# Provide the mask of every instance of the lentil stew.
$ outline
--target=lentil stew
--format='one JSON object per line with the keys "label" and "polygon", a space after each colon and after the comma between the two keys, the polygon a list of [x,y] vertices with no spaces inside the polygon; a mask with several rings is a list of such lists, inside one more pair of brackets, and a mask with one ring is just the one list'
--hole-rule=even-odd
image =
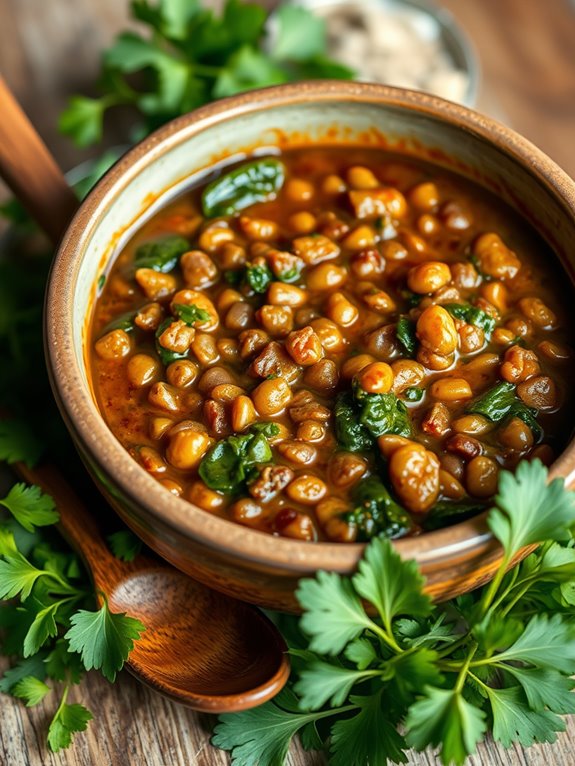
{"label": "lentil stew", "polygon": [[91,373],[99,406],[111,430],[136,460],[171,492],[208,511],[262,531],[303,540],[362,541],[379,534],[398,537],[444,526],[482,511],[495,491],[500,468],[513,469],[519,460],[538,458],[549,464],[568,441],[573,406],[566,392],[574,371],[571,334],[566,314],[569,298],[552,253],[527,223],[485,190],[432,165],[375,150],[348,148],[303,149],[241,162],[189,190],[146,222],[117,257],[96,305],[92,326]]}

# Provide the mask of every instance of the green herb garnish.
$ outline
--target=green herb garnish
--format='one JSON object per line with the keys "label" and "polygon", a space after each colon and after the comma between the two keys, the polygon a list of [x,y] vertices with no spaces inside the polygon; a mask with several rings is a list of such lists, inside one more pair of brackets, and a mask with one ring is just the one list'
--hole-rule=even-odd
{"label": "green herb garnish", "polygon": [[366,541],[378,536],[393,538],[404,535],[411,528],[412,523],[408,513],[391,496],[384,484],[378,478],[370,477],[357,485],[353,495],[354,509],[343,516],[346,521],[358,529],[357,541]]}
{"label": "green herb garnish", "polygon": [[496,324],[496,319],[479,308],[468,304],[462,304],[452,303],[450,304],[445,304],[444,308],[453,316],[477,327],[483,330],[486,341],[490,339]]}
{"label": "green herb garnish", "polygon": [[542,430],[536,419],[537,411],[527,406],[516,394],[516,386],[508,382],[500,382],[468,406],[466,412],[480,414],[497,423],[508,417],[517,417],[524,421],[532,431],[536,439],[540,438]]}
{"label": "green herb garnish", "polygon": [[199,471],[200,476],[209,488],[229,494],[239,493],[246,485],[258,475],[258,465],[269,463],[272,459],[272,452],[268,442],[269,437],[279,434],[279,427],[271,422],[252,425],[249,433],[232,436],[217,442],[207,453],[200,464]]}
{"label": "green herb garnish", "polygon": [[224,216],[232,215],[253,204],[273,199],[283,185],[285,178],[285,167],[281,161],[274,158],[267,158],[246,163],[216,179],[205,188],[202,194],[202,209],[206,217]]}
{"label": "green herb garnish", "polygon": [[137,248],[135,256],[135,267],[152,269],[159,272],[166,273],[172,271],[178,263],[180,257],[189,250],[189,242],[185,239],[177,235],[170,235],[152,242],[148,242],[141,245]]}
{"label": "green herb garnish", "polygon": [[411,436],[411,423],[408,411],[404,403],[394,393],[378,394],[366,393],[354,379],[352,385],[352,392],[346,392],[339,394],[334,408],[336,436],[340,447],[347,450],[354,451],[370,450],[376,438],[384,434],[396,434],[404,436]]}
{"label": "green herb garnish", "polygon": [[247,265],[245,273],[245,282],[257,293],[265,293],[269,286],[273,280],[273,275],[270,269],[265,265]]}
{"label": "green herb garnish", "polygon": [[175,304],[173,307],[174,312],[180,320],[181,319],[187,326],[194,326],[196,322],[205,322],[211,319],[209,312],[200,308],[194,304]]}
{"label": "green herb garnish", "polygon": [[[212,743],[232,752],[234,763],[244,765],[283,766],[292,737],[299,732],[304,746],[328,751],[331,766],[362,766],[366,764],[405,763],[408,746],[422,751],[431,746],[439,749],[441,763],[461,766],[488,732],[505,747],[553,741],[566,726],[560,715],[574,712],[575,628],[572,605],[564,596],[566,582],[575,583],[575,551],[570,531],[575,523],[575,497],[558,479],[547,485],[547,474],[540,462],[521,462],[515,475],[502,470],[495,505],[489,516],[489,525],[504,549],[503,560],[491,584],[448,603],[433,605],[423,591],[424,580],[415,561],[403,561],[388,539],[376,538],[369,544],[356,574],[349,577],[321,570],[314,579],[301,580],[297,595],[304,612],[298,628],[290,622],[294,675],[289,687],[271,702],[248,712],[221,716]],[[546,542],[508,573],[509,563],[524,545]]]}
{"label": "green herb garnish", "polygon": [[416,329],[416,323],[412,320],[405,316],[401,316],[397,322],[396,333],[397,340],[401,345],[408,356],[413,356],[415,352],[417,344]]}

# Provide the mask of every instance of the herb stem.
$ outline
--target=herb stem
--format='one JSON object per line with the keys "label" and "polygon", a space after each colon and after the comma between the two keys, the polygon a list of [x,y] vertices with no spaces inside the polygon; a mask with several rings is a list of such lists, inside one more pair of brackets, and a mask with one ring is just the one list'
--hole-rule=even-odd
{"label": "herb stem", "polygon": [[473,657],[477,651],[478,645],[475,641],[471,646],[469,653],[466,658],[460,670],[456,684],[455,688],[455,692],[459,693],[462,691],[469,668],[471,666]]}

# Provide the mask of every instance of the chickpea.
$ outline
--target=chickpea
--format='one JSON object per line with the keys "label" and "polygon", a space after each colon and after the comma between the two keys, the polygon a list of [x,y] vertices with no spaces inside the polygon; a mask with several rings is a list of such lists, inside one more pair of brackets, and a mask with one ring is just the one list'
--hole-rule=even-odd
{"label": "chickpea", "polygon": [[278,236],[278,225],[273,221],[260,218],[253,218],[244,215],[239,217],[239,226],[248,239],[253,240],[264,241],[274,239]]}
{"label": "chickpea", "polygon": [[277,448],[279,453],[288,460],[293,463],[303,465],[310,465],[315,462],[317,455],[317,449],[312,445],[308,443],[297,441],[293,441],[288,439],[278,444]]}
{"label": "chickpea", "polygon": [[220,359],[216,341],[212,336],[206,333],[197,333],[191,345],[191,347],[199,362],[204,365],[209,365],[214,364]]}
{"label": "chickpea", "polygon": [[524,315],[536,326],[545,329],[554,329],[557,325],[558,321],[556,316],[552,310],[548,308],[544,302],[540,299],[535,297],[527,297],[519,300],[519,307]]}
{"label": "chickpea", "polygon": [[292,392],[287,382],[282,378],[272,378],[261,383],[255,388],[251,395],[253,403],[258,413],[264,417],[278,415],[283,411],[292,398]]}
{"label": "chickpea", "polygon": [[417,361],[429,370],[442,371],[449,369],[452,365],[454,361],[453,355],[445,356],[435,353],[426,348],[420,347],[417,352]]}
{"label": "chickpea", "polygon": [[446,356],[452,354],[456,350],[458,337],[453,319],[446,309],[437,305],[433,305],[424,310],[417,321],[416,334],[423,347],[434,353],[442,356]]}
{"label": "chickpea", "polygon": [[387,216],[395,219],[402,218],[406,215],[408,207],[404,196],[399,190],[392,187],[387,187],[369,190],[351,190],[348,194],[350,203],[354,211],[355,217],[361,219],[374,219]]}
{"label": "chickpea", "polygon": [[347,187],[344,180],[340,177],[334,174],[330,174],[323,179],[322,186],[322,192],[326,194],[333,195],[340,194],[346,191]]}
{"label": "chickpea", "polygon": [[521,383],[517,387],[517,394],[527,406],[540,410],[552,410],[556,408],[558,404],[558,393],[556,385],[552,378],[542,375],[537,375]]}
{"label": "chickpea", "polygon": [[485,335],[482,329],[472,324],[462,324],[457,329],[459,340],[459,345],[461,354],[468,354],[476,352],[484,346],[485,342]]}
{"label": "chickpea", "polygon": [[218,338],[216,342],[217,350],[223,362],[236,363],[239,361],[239,342],[234,338]]}
{"label": "chickpea", "polygon": [[136,326],[145,331],[150,331],[154,332],[159,326],[163,317],[163,311],[162,306],[158,303],[154,302],[140,308],[134,320]]}
{"label": "chickpea", "polygon": [[465,210],[462,205],[452,200],[443,204],[439,212],[439,216],[447,228],[453,231],[463,231],[469,228],[472,222],[472,217],[469,211]]}
{"label": "chickpea", "polygon": [[148,397],[149,404],[169,412],[178,412],[182,406],[181,393],[179,390],[162,382],[152,384]]}
{"label": "chickpea", "polygon": [[401,229],[399,233],[399,237],[403,245],[407,248],[408,254],[411,254],[415,258],[427,256],[428,248],[426,241],[421,237],[417,235],[410,230],[406,229]]}
{"label": "chickpea", "polygon": [[340,250],[337,244],[327,237],[323,235],[314,235],[301,237],[294,239],[292,245],[297,256],[303,260],[305,264],[312,265],[335,258],[339,255]]}
{"label": "chickpea", "polygon": [[136,354],[129,359],[126,371],[129,382],[134,386],[141,387],[152,383],[158,374],[160,367],[158,361],[152,357],[146,354]]}
{"label": "chickpea", "polygon": [[433,398],[443,401],[451,402],[468,399],[472,398],[473,394],[472,390],[468,382],[462,378],[444,378],[434,381],[430,388],[430,393]]}
{"label": "chickpea", "polygon": [[408,195],[409,202],[417,209],[423,211],[432,211],[438,207],[440,199],[439,192],[436,185],[432,182],[424,182],[417,185],[411,189]]}
{"label": "chickpea", "polygon": [[397,338],[396,327],[396,323],[390,323],[364,335],[364,345],[366,350],[370,353],[384,359],[384,360],[389,361],[400,354],[400,350]]}
{"label": "chickpea", "polygon": [[450,265],[451,277],[455,287],[461,290],[471,290],[477,287],[480,281],[480,278],[473,264],[469,263],[456,262]]}
{"label": "chickpea", "polygon": [[371,227],[367,225],[361,225],[348,234],[343,241],[342,244],[346,249],[357,251],[372,247],[377,243],[377,236],[375,230]]}
{"label": "chickpea", "polygon": [[211,391],[210,395],[215,401],[225,403],[230,403],[236,400],[240,396],[246,393],[244,389],[238,386],[231,384],[226,383],[215,386]]}
{"label": "chickpea", "polygon": [[542,355],[552,362],[563,362],[571,357],[571,350],[566,346],[546,340],[539,343],[538,348]]}
{"label": "chickpea", "polygon": [[299,234],[308,234],[314,231],[317,225],[317,220],[313,214],[307,211],[301,211],[291,215],[288,222],[290,228]]}
{"label": "chickpea", "polygon": [[505,328],[497,327],[493,332],[492,338],[492,342],[496,343],[497,345],[506,346],[512,345],[515,341],[517,336],[509,330]]}
{"label": "chickpea", "polygon": [[367,470],[367,462],[363,457],[346,452],[338,452],[330,458],[328,465],[328,473],[329,481],[335,486],[340,489],[348,488],[357,483],[365,474]]}
{"label": "chickpea", "polygon": [[349,512],[350,508],[346,502],[338,498],[329,497],[318,504],[314,510],[319,522],[323,526],[326,536],[331,540],[337,542],[354,542],[357,536],[357,531],[356,526],[345,521],[341,518],[344,513]]}
{"label": "chickpea", "polygon": [[303,513],[290,508],[284,508],[276,515],[275,524],[277,530],[282,536],[311,542],[317,540],[317,534],[315,527],[311,518]]}
{"label": "chickpea", "polygon": [[309,366],[315,364],[323,357],[324,351],[319,337],[309,325],[299,330],[291,332],[288,336],[285,344],[285,348],[296,363],[303,366]]}
{"label": "chickpea", "polygon": [[180,259],[180,265],[186,285],[192,288],[204,289],[215,283],[218,278],[218,270],[213,260],[205,253],[198,250],[185,252]]}
{"label": "chickpea", "polygon": [[303,441],[313,443],[322,441],[326,434],[325,427],[320,422],[313,420],[304,420],[298,425],[296,438]]}
{"label": "chickpea", "polygon": [[220,266],[222,270],[233,270],[241,268],[247,262],[247,256],[245,248],[234,242],[227,242],[218,249],[218,258]]}
{"label": "chickpea", "polygon": [[347,268],[329,263],[323,263],[316,266],[309,271],[307,277],[307,288],[313,291],[319,291],[331,289],[339,287],[343,285],[347,278]]}
{"label": "chickpea", "polygon": [[350,379],[357,375],[362,370],[376,361],[373,356],[366,354],[359,354],[345,360],[341,368],[341,374],[344,379]]}
{"label": "chickpea", "polygon": [[187,499],[192,503],[207,511],[214,511],[222,507],[225,503],[225,499],[223,495],[211,489],[201,480],[196,480],[190,487],[187,494]]}
{"label": "chickpea", "polygon": [[414,442],[402,436],[393,434],[386,434],[378,438],[378,445],[381,452],[384,457],[389,459],[393,453],[401,447],[414,444]]}
{"label": "chickpea", "polygon": [[439,221],[434,215],[424,214],[417,219],[416,224],[419,233],[424,236],[431,237],[438,234],[441,228],[441,225]]}
{"label": "chickpea", "polygon": [[210,332],[216,329],[219,324],[219,317],[214,305],[210,299],[202,292],[190,289],[184,289],[176,292],[171,301],[171,311],[176,314],[175,306],[179,304],[188,305],[194,305],[198,308],[208,313],[210,318],[204,321],[198,321],[194,323],[194,327],[205,332]]}
{"label": "chickpea", "polygon": [[151,447],[146,446],[139,448],[137,456],[139,463],[143,466],[146,471],[153,474],[158,474],[165,473],[167,467],[165,462],[157,450]]}
{"label": "chickpea", "polygon": [[347,172],[347,182],[352,188],[365,190],[379,187],[380,183],[372,171],[366,167],[362,166],[351,166]]}
{"label": "chickpea", "polygon": [[173,320],[161,334],[158,339],[161,346],[176,353],[183,354],[187,352],[195,336],[195,328],[188,326],[183,320]]}
{"label": "chickpea", "polygon": [[168,430],[173,426],[174,422],[172,419],[165,417],[153,417],[150,419],[149,434],[152,439],[158,442]]}
{"label": "chickpea", "polygon": [[249,304],[245,302],[235,302],[227,311],[224,322],[225,327],[230,330],[237,331],[247,329],[253,324],[254,316],[254,308]]}
{"label": "chickpea", "polygon": [[292,309],[288,306],[263,305],[256,313],[256,317],[265,330],[273,337],[285,337],[292,331],[294,322]]}
{"label": "chickpea", "polygon": [[512,417],[500,430],[498,435],[500,443],[504,446],[516,452],[523,452],[529,449],[533,446],[534,440],[531,429],[519,417]]}
{"label": "chickpea", "polygon": [[170,274],[166,274],[147,268],[138,268],[135,273],[135,279],[147,298],[153,301],[167,297],[176,290],[177,284],[175,277]]}
{"label": "chickpea", "polygon": [[240,395],[233,401],[231,415],[232,427],[234,432],[240,432],[244,430],[256,420],[256,412],[253,404],[250,398],[245,395]]}
{"label": "chickpea", "polygon": [[214,366],[203,373],[198,383],[198,389],[201,394],[205,395],[212,391],[213,388],[219,385],[226,384],[236,385],[236,379],[232,373],[225,368],[220,366]]}
{"label": "chickpea", "polygon": [[331,391],[337,386],[339,378],[338,368],[334,361],[325,358],[318,361],[318,362],[306,368],[304,372],[303,379],[305,384],[320,391]]}
{"label": "chickpea", "polygon": [[122,359],[130,353],[132,349],[132,342],[130,336],[123,329],[117,329],[109,332],[98,340],[95,345],[96,352],[100,358],[109,361],[118,361]]}
{"label": "chickpea", "polygon": [[309,474],[302,474],[294,479],[288,486],[286,490],[286,494],[292,501],[300,503],[303,505],[314,505],[322,499],[327,493],[327,486],[319,477]]}
{"label": "chickpea", "polygon": [[217,302],[217,311],[223,314],[232,307],[236,303],[244,301],[244,296],[239,292],[231,288],[225,288],[218,297]]}
{"label": "chickpea", "polygon": [[236,522],[246,526],[255,527],[259,526],[262,520],[270,515],[270,510],[254,500],[250,498],[244,498],[237,501],[230,506],[229,511],[231,518]]}
{"label": "chickpea", "polygon": [[514,337],[518,337],[528,341],[533,334],[533,326],[530,320],[524,319],[517,317],[513,317],[505,322],[505,327],[513,333]]}
{"label": "chickpea", "polygon": [[433,505],[439,495],[439,460],[433,452],[427,450],[421,445],[414,443],[400,447],[392,453],[389,462],[389,472],[391,483],[401,502],[409,510],[415,513],[425,512]]}
{"label": "chickpea", "polygon": [[487,498],[493,496],[497,490],[497,486],[499,470],[497,463],[489,457],[483,456],[479,456],[472,459],[467,465],[465,474],[465,478],[467,489],[470,495],[481,498]]}
{"label": "chickpea", "polygon": [[387,260],[392,261],[401,261],[407,258],[408,254],[409,254],[407,248],[396,240],[388,240],[381,243],[380,247],[382,256]]}
{"label": "chickpea", "polygon": [[262,350],[270,343],[270,336],[262,330],[256,329],[250,329],[239,334],[239,355],[242,360],[248,359]]}
{"label": "chickpea", "polygon": [[160,479],[160,484],[172,494],[178,497],[182,495],[183,491],[182,486],[173,480],[169,479]]}
{"label": "chickpea", "polygon": [[504,313],[508,307],[508,291],[504,283],[500,281],[492,281],[483,284],[480,289],[481,296],[496,308],[500,313]]}
{"label": "chickpea", "polygon": [[411,268],[408,273],[407,278],[407,284],[409,289],[413,292],[420,294],[433,293],[451,281],[451,272],[448,265],[439,261],[428,261]]}
{"label": "chickpea", "polygon": [[185,388],[193,383],[197,378],[199,371],[198,365],[186,359],[175,361],[166,368],[166,376],[169,383],[177,388]]}
{"label": "chickpea", "polygon": [[439,473],[440,491],[442,495],[451,499],[458,500],[462,499],[465,494],[465,490],[461,483],[450,473],[441,468],[440,468]]}
{"label": "chickpea", "polygon": [[267,298],[269,304],[294,307],[300,306],[307,302],[307,292],[301,288],[294,285],[273,281],[268,289]]}
{"label": "chickpea", "polygon": [[372,289],[368,292],[362,295],[362,297],[369,309],[378,313],[385,314],[390,313],[396,310],[396,304],[389,294],[382,290]]}
{"label": "chickpea", "polygon": [[455,432],[475,436],[480,436],[490,431],[493,427],[493,423],[482,416],[478,414],[467,414],[453,420],[452,427]]}
{"label": "chickpea", "polygon": [[317,319],[313,319],[310,323],[310,325],[319,338],[324,349],[329,352],[337,352],[343,350],[346,344],[338,325],[326,318],[322,317]]}
{"label": "chickpea", "polygon": [[394,393],[399,394],[407,388],[416,386],[423,381],[425,374],[425,370],[423,366],[414,360],[403,359],[392,361],[391,368],[394,378],[392,389]]}
{"label": "chickpea", "polygon": [[441,468],[449,473],[461,482],[463,479],[465,468],[465,462],[459,457],[454,454],[444,453],[440,459]]}
{"label": "chickpea", "polygon": [[488,233],[480,236],[474,243],[474,253],[478,260],[480,269],[482,273],[500,280],[511,279],[516,276],[521,267],[521,263],[517,255],[506,246],[498,235],[494,233]]}
{"label": "chickpea", "polygon": [[350,267],[354,275],[361,279],[372,278],[378,276],[384,272],[385,268],[385,260],[380,252],[374,248],[369,248],[353,254],[350,260]]}
{"label": "chickpea", "polygon": [[533,376],[540,372],[540,367],[537,356],[533,351],[524,348],[518,345],[514,345],[506,350],[500,370],[501,377],[505,380],[512,383],[519,383]]}
{"label": "chickpea", "polygon": [[227,221],[221,220],[211,223],[200,235],[198,241],[200,249],[207,252],[216,252],[223,246],[233,241],[235,237],[233,230],[229,226]]}
{"label": "chickpea", "polygon": [[353,324],[359,316],[359,312],[356,306],[349,301],[343,293],[339,292],[334,292],[329,297],[326,306],[326,312],[329,318],[337,324],[343,327],[347,327]]}
{"label": "chickpea", "polygon": [[285,185],[285,195],[290,201],[298,203],[305,202],[311,200],[315,192],[313,184],[303,179],[297,178],[290,178]]}
{"label": "chickpea", "polygon": [[362,389],[369,393],[386,393],[390,391],[392,387],[394,379],[392,368],[386,362],[374,362],[363,368],[357,376],[357,380]]}
{"label": "chickpea", "polygon": [[213,443],[213,440],[204,432],[191,429],[186,429],[171,434],[169,443],[166,452],[166,456],[171,465],[180,470],[188,471],[197,467],[199,463]]}

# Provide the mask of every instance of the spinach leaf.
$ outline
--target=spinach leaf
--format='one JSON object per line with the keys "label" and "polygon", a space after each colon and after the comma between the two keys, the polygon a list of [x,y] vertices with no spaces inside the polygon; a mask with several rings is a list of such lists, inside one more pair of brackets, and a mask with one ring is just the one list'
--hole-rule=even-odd
{"label": "spinach leaf", "polygon": [[401,316],[397,322],[396,333],[397,339],[407,354],[407,355],[411,356],[415,353],[417,341],[416,334],[416,323],[406,316]]}
{"label": "spinach leaf", "polygon": [[462,304],[452,303],[450,304],[445,304],[444,308],[453,316],[477,327],[483,330],[486,341],[490,339],[496,324],[496,319],[481,309],[470,304]]}
{"label": "spinach leaf", "polygon": [[369,477],[358,485],[354,493],[353,500],[356,505],[353,511],[343,515],[344,520],[356,526],[358,531],[358,541],[366,541],[376,536],[392,538],[398,537],[406,533],[411,528],[412,524],[409,514],[391,496],[384,484],[375,477]]}
{"label": "spinach leaf", "polygon": [[336,438],[339,446],[344,449],[350,451],[357,451],[370,450],[374,443],[368,430],[358,422],[353,396],[350,391],[338,395],[334,409]]}
{"label": "spinach leaf", "polygon": [[188,352],[181,353],[168,349],[161,345],[160,338],[163,332],[176,320],[172,317],[168,317],[160,324],[156,331],[155,336],[156,340],[155,341],[156,351],[165,367],[177,360],[187,358]]}
{"label": "spinach leaf", "polygon": [[173,308],[177,316],[188,326],[192,326],[197,322],[204,322],[210,320],[210,314],[205,310],[198,307],[194,304],[175,304]]}
{"label": "spinach leaf", "polygon": [[524,421],[533,432],[535,439],[539,439],[543,432],[536,419],[537,410],[530,408],[522,402],[520,398],[516,396],[516,386],[508,382],[500,382],[467,407],[467,412],[480,414],[497,423],[507,417],[517,417]]}
{"label": "spinach leaf", "polygon": [[268,442],[269,438],[279,433],[279,429],[274,423],[262,423],[252,426],[249,433],[229,437],[219,441],[208,451],[200,464],[199,475],[209,488],[230,494],[239,493],[247,483],[258,476],[258,465],[268,463],[272,460],[272,452]]}
{"label": "spinach leaf", "polygon": [[257,265],[249,265],[246,267],[245,278],[246,283],[257,293],[265,293],[273,279],[272,271],[265,265],[255,264]]}
{"label": "spinach leaf", "polygon": [[102,332],[102,336],[114,330],[121,329],[128,333],[132,332],[135,328],[134,321],[137,312],[131,311],[118,316],[107,325]]}
{"label": "spinach leaf", "polygon": [[395,434],[407,437],[411,436],[411,424],[407,407],[394,393],[374,394],[365,392],[355,379],[352,384],[353,396],[358,409],[358,422],[367,429],[372,437],[376,438],[384,434]]}
{"label": "spinach leaf", "polygon": [[282,162],[274,158],[268,158],[247,163],[227,173],[211,182],[204,190],[202,194],[202,209],[205,217],[212,217],[232,215],[241,210],[257,202],[263,202],[274,198],[283,185],[285,178],[285,168]]}
{"label": "spinach leaf", "polygon": [[189,244],[187,240],[177,235],[170,235],[152,242],[148,242],[143,244],[137,248],[135,258],[135,268],[147,268],[164,273],[166,273],[174,269],[178,262],[180,256],[189,250]]}
{"label": "spinach leaf", "polygon": [[486,506],[477,501],[470,500],[465,502],[442,501],[436,502],[424,519],[422,526],[425,531],[430,531],[454,524],[474,516],[487,508]]}

